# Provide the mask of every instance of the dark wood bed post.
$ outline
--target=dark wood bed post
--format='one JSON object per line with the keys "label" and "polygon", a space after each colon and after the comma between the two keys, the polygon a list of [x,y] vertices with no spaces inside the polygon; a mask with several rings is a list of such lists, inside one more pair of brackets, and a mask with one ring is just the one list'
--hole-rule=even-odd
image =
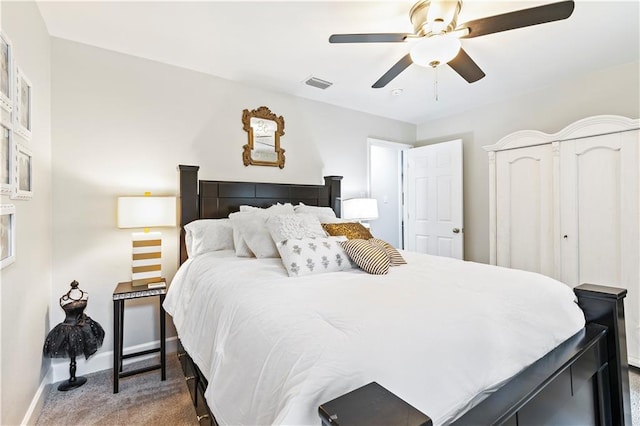
{"label": "dark wood bed post", "polygon": [[187,257],[184,235],[184,226],[194,220],[198,219],[199,215],[198,196],[198,174],[199,166],[179,165],[179,214],[180,236],[179,265],[185,262]]}
{"label": "dark wood bed post", "polygon": [[611,413],[605,414],[605,418],[611,418],[613,425],[631,425],[631,413],[629,379],[629,368],[627,354],[624,308],[623,300],[627,293],[625,289],[589,284],[583,284],[573,289],[578,298],[578,303],[585,315],[586,322],[599,324],[608,327],[606,339],[608,356],[608,367],[599,372],[599,379],[604,382],[603,388],[609,390],[609,394],[604,396],[604,409],[608,412],[606,402],[610,402]]}

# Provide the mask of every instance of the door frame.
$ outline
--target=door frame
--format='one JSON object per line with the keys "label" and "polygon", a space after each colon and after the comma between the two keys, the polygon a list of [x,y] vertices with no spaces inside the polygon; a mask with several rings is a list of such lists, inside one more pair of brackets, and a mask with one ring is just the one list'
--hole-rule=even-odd
{"label": "door frame", "polygon": [[405,236],[404,225],[406,217],[406,211],[404,203],[404,197],[406,186],[404,181],[405,165],[404,151],[414,147],[413,145],[385,140],[374,138],[367,138],[367,195],[371,196],[371,147],[375,146],[394,149],[398,152],[398,174],[397,178],[398,188],[398,216],[399,220],[398,233],[400,244],[399,248],[404,249],[405,245]]}

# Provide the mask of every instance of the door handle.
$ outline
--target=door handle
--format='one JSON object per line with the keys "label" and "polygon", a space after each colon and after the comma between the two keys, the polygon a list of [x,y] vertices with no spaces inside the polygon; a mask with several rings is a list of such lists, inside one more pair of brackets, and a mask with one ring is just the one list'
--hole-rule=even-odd
{"label": "door handle", "polygon": [[452,232],[456,234],[460,233],[460,229],[458,228],[453,228]]}

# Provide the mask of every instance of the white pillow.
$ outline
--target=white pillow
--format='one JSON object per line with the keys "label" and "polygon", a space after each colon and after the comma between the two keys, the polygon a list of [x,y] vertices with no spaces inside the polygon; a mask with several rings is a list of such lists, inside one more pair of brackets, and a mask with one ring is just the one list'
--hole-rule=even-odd
{"label": "white pillow", "polygon": [[293,214],[293,205],[288,204],[277,204],[265,209],[249,206],[240,206],[241,211],[229,215],[233,226],[233,237],[237,257],[255,257],[259,258],[280,257],[277,249],[266,226],[266,221],[271,215],[282,214]]}
{"label": "white pillow", "polygon": [[269,214],[269,215],[274,214],[290,214],[294,213],[294,206],[290,203],[280,204],[282,203],[278,203],[267,208],[262,208],[246,205],[240,205],[240,212],[259,212]]}
{"label": "white pillow", "polygon": [[331,207],[327,207],[309,206],[302,203],[299,203],[294,209],[296,213],[311,214],[315,215],[319,220],[320,222],[325,223],[332,222],[336,219],[336,215]]}
{"label": "white pillow", "polygon": [[204,253],[215,251],[231,249],[234,249],[233,236],[233,228],[229,219],[203,219],[191,222],[184,227],[185,231],[185,243],[188,257],[192,258]]}
{"label": "white pillow", "polygon": [[236,212],[229,215],[233,230],[233,239],[236,257],[254,257],[254,253],[249,248],[244,237],[243,226],[250,218],[258,218],[258,216],[251,212]]}
{"label": "white pillow", "polygon": [[267,227],[274,242],[279,242],[293,238],[298,239],[312,237],[325,237],[326,234],[316,216],[308,214],[288,214],[284,215],[276,215],[270,216],[267,220]]}
{"label": "white pillow", "polygon": [[302,276],[321,273],[347,270],[353,268],[349,257],[341,246],[339,241],[346,241],[346,237],[342,236],[332,237],[291,239],[280,242],[276,244],[284,265],[290,277]]}

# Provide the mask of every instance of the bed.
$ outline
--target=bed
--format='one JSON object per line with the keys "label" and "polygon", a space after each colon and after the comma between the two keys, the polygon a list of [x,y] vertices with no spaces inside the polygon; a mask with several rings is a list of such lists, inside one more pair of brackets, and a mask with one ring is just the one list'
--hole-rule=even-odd
{"label": "bed", "polygon": [[188,259],[184,226],[200,218],[224,218],[244,204],[264,208],[280,202],[330,207],[340,214],[340,177],[329,176],[321,186],[209,181],[198,181],[198,166],[179,166],[181,219],[180,268],[171,285],[164,308],[173,316],[180,342],[179,354],[200,420],[224,424],[319,424],[318,405],[375,380],[429,416],[435,424],[631,424],[623,306],[626,290],[587,284],[573,290],[543,276],[491,266],[403,252],[408,264],[392,268],[386,276],[370,275],[358,269],[289,279],[280,259],[245,259],[223,250]]}

